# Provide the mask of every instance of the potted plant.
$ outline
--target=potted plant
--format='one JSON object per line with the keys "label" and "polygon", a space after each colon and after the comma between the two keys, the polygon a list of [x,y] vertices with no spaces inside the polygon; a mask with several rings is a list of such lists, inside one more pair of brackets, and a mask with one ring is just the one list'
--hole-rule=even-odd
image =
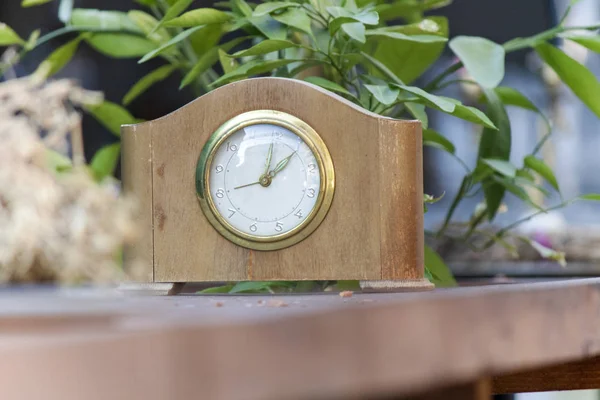
{"label": "potted plant", "polygon": [[[249,2],[238,0],[216,3],[214,8],[191,9],[192,0],[137,0],[138,6],[128,12],[74,8],[72,0],[61,0],[58,15],[65,27],[43,35],[34,30],[28,39],[21,38],[7,25],[0,26],[0,45],[17,47],[18,55],[12,62],[17,62],[42,44],[66,34],[72,39],[54,51],[34,74],[47,78],[61,70],[84,43],[109,57],[139,59],[140,64],[156,58],[162,60],[162,65],[133,84],[119,104],[109,101],[85,109],[117,136],[120,125],[136,121],[124,108],[153,85],[174,74],[181,75],[180,89],[189,88],[198,96],[224,84],[250,77],[264,75],[302,79],[336,93],[370,111],[394,118],[412,118],[420,120],[423,126],[423,144],[449,153],[465,166],[465,174],[443,222],[437,231],[427,233],[433,237],[451,236],[473,247],[485,249],[497,244],[512,247],[507,239],[518,224],[548,210],[533,201],[526,189],[532,188],[545,194],[549,191],[539,184],[542,178],[550,190],[558,192],[559,186],[552,170],[537,154],[550,135],[550,127],[532,153],[516,164],[510,163],[511,129],[506,107],[519,107],[541,114],[540,110],[516,88],[500,86],[504,76],[506,54],[524,49],[532,50],[596,115],[600,116],[600,82],[588,69],[551,43],[557,38],[575,42],[593,51],[600,51],[599,25],[575,27],[565,25],[566,18],[577,1],[572,1],[558,25],[531,37],[516,38],[500,45],[484,38],[461,36],[448,40],[448,20],[435,15],[435,10],[451,2],[447,0],[313,0]],[[436,110],[473,123],[481,128],[476,166],[472,169],[456,156],[455,145],[442,134],[429,128],[427,110]],[[534,210],[530,216],[491,230],[481,230],[482,225],[493,224],[506,196],[515,196]],[[433,248],[426,247],[426,274],[438,285],[453,285],[452,275]],[[449,233],[455,209],[465,199],[481,191],[484,200],[458,228]],[[119,150],[117,144],[100,150],[92,161],[100,177],[110,175],[115,167]],[[447,46],[456,55],[456,62],[421,86],[414,83],[440,56]],[[476,105],[467,105],[456,99],[439,95],[440,90],[451,85],[469,85],[480,93]],[[564,262],[564,254],[527,237],[519,236],[518,240],[528,242],[542,257]],[[600,195],[589,194],[560,202],[549,209],[564,207],[577,200],[600,200]],[[273,290],[273,284],[254,283],[242,290]],[[424,210],[441,197],[424,194]],[[36,6],[53,0],[23,0],[23,6]],[[456,79],[454,72],[465,70],[467,78]],[[1,71],[10,67],[8,62]]]}

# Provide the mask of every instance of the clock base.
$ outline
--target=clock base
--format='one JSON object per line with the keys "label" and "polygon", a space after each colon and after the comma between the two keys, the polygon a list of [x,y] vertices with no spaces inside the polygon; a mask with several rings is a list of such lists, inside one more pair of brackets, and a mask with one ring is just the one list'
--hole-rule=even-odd
{"label": "clock base", "polygon": [[125,284],[120,284],[118,290],[120,291],[143,295],[176,295],[180,293],[184,287],[185,283],[123,283]]}
{"label": "clock base", "polygon": [[435,286],[427,279],[423,278],[424,279],[400,280],[376,280],[360,281],[360,286],[363,292],[401,292],[424,291],[433,290]]}

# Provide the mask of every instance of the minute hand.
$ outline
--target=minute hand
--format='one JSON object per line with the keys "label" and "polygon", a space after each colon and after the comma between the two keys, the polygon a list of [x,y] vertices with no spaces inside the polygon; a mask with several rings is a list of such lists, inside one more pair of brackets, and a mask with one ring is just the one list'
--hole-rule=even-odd
{"label": "minute hand", "polygon": [[273,177],[287,166],[291,158],[296,152],[295,150],[294,152],[290,154],[290,155],[279,162],[272,171],[268,172],[270,176]]}

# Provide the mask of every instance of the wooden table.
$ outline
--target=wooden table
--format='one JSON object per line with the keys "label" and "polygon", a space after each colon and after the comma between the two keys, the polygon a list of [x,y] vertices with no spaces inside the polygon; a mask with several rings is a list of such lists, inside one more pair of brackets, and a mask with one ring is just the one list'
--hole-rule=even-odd
{"label": "wooden table", "polygon": [[125,295],[113,291],[30,289],[0,291],[0,389],[2,399],[88,400],[105,399],[268,399],[485,399],[492,393],[600,388],[600,353],[600,278],[438,290],[426,293],[382,294],[355,294],[350,298],[331,294],[272,296],[197,296],[149,297]]}

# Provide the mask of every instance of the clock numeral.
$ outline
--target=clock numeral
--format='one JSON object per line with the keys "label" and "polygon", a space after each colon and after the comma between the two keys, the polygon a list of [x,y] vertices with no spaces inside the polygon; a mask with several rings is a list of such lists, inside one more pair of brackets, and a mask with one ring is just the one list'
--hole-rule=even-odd
{"label": "clock numeral", "polygon": [[303,217],[302,210],[300,209],[298,209],[296,213],[294,215],[301,219]]}
{"label": "clock numeral", "polygon": [[249,228],[251,232],[256,232],[257,230],[257,225],[255,224],[251,224]]}
{"label": "clock numeral", "polygon": [[283,137],[283,133],[278,131],[274,131],[272,134],[272,136],[276,139],[281,139]]}
{"label": "clock numeral", "polygon": [[282,232],[283,228],[283,224],[281,222],[277,222],[275,228],[276,231],[278,232]]}
{"label": "clock numeral", "polygon": [[311,188],[310,189],[309,187],[307,196],[310,198],[314,198],[316,193],[315,189]]}
{"label": "clock numeral", "polygon": [[227,151],[231,151],[236,152],[238,150],[238,146],[229,142],[227,142],[226,147]]}
{"label": "clock numeral", "polygon": [[222,165],[217,165],[215,169],[216,171],[216,173],[220,173],[223,172],[224,168]]}
{"label": "clock numeral", "polygon": [[224,190],[222,189],[218,189],[216,192],[216,197],[219,198],[223,198],[225,194]]}
{"label": "clock numeral", "polygon": [[230,219],[234,214],[235,216],[236,210],[229,208],[228,207],[228,211],[232,213],[229,216]]}
{"label": "clock numeral", "polygon": [[316,165],[314,163],[310,163],[309,165],[308,163],[308,168],[310,174],[315,173],[316,169]]}

